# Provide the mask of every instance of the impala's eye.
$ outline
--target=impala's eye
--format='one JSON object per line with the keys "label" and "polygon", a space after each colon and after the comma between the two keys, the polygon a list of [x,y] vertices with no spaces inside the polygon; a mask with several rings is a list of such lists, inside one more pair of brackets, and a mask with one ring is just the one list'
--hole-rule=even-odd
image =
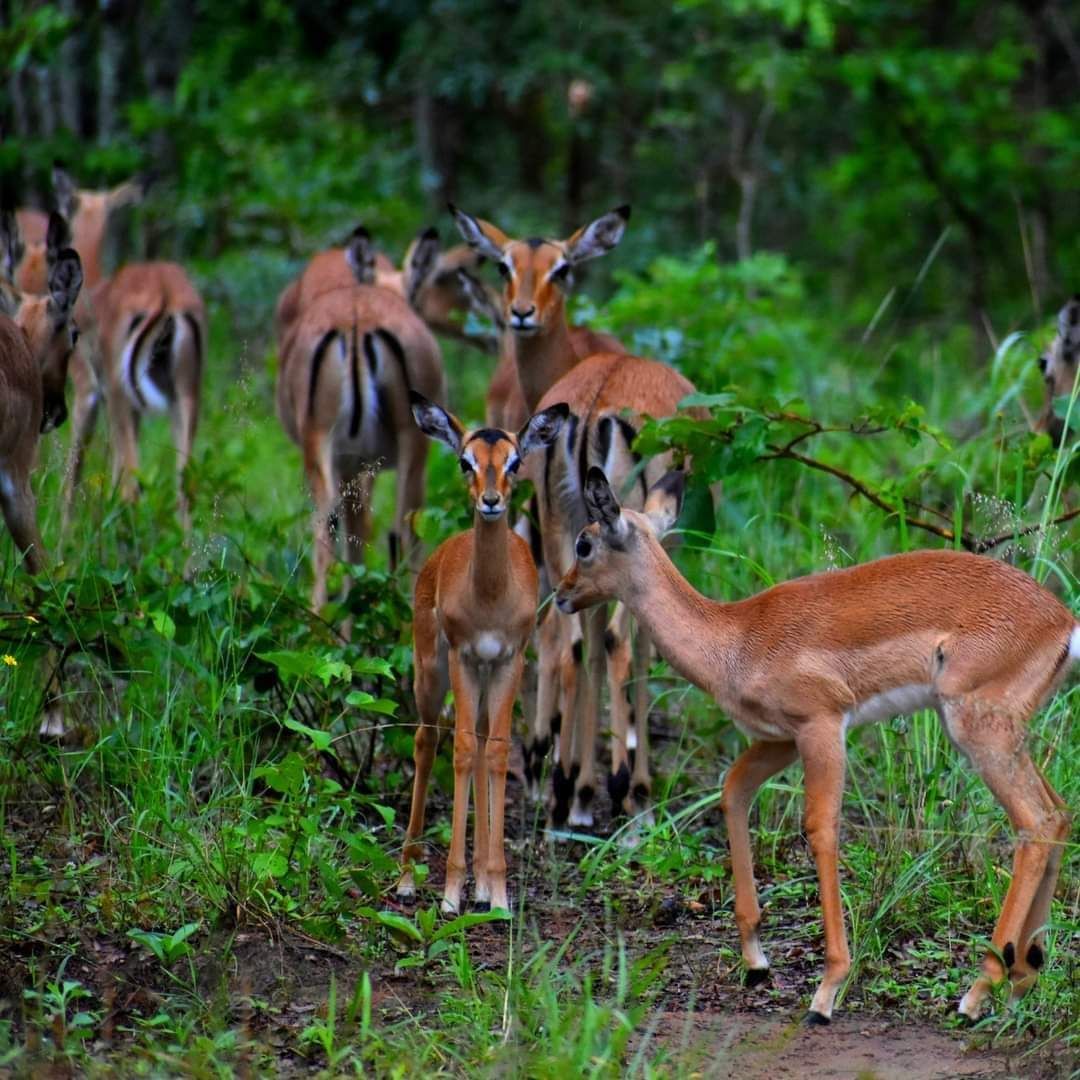
{"label": "impala's eye", "polygon": [[80,337],[80,330],[75,326],[71,326],[71,344],[73,348],[77,345]]}
{"label": "impala's eye", "polygon": [[510,268],[506,262],[499,262],[497,265],[498,271],[500,275],[504,280],[508,280],[510,278],[511,274]]}
{"label": "impala's eye", "polygon": [[551,272],[550,277],[551,280],[560,284],[564,284],[569,280],[571,268],[569,263],[564,262],[560,264]]}
{"label": "impala's eye", "polygon": [[515,457],[508,462],[505,468],[505,472],[510,475],[516,474],[519,468],[521,461],[520,457]]}
{"label": "impala's eye", "polygon": [[463,457],[459,459],[459,466],[463,474],[471,474],[474,470],[472,464],[466,459]]}
{"label": "impala's eye", "polygon": [[580,559],[586,559],[591,556],[593,549],[593,545],[590,539],[584,535],[580,535],[576,543],[575,548],[576,555]]}

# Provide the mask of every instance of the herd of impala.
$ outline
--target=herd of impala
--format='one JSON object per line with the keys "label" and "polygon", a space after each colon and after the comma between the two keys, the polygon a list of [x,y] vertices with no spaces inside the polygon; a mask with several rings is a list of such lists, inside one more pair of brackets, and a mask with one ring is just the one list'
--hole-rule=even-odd
{"label": "herd of impala", "polygon": [[[694,387],[671,366],[630,354],[616,339],[567,323],[566,296],[579,266],[614,249],[631,215],[620,206],[563,239],[514,237],[451,205],[464,245],[443,252],[434,228],[419,234],[397,269],[358,227],[341,247],[317,253],[276,302],[278,416],[300,451],[314,506],[312,605],[322,607],[339,536],[347,562],[360,565],[371,536],[370,501],[377,470],[396,470],[396,503],[388,549],[415,574],[415,780],[398,894],[413,895],[426,795],[446,690],[455,692],[453,826],[442,905],[453,913],[462,905],[470,790],[475,794],[473,869],[476,903],[508,909],[503,819],[512,720],[530,641],[535,642],[537,687],[525,753],[526,776],[535,794],[552,739],[556,739],[548,813],[553,825],[591,826],[602,684],[609,688],[611,762],[607,783],[614,810],[640,822],[649,817],[647,668],[653,647],[680,673],[712,695],[752,743],[727,772],[722,798],[731,847],[735,908],[748,986],[767,978],[747,821],[756,788],[798,758],[805,769],[805,831],[818,869],[827,963],[807,1019],[827,1023],[850,964],[838,875],[838,836],[849,727],[929,707],[1004,808],[1018,834],[1012,880],[979,977],[960,1001],[960,1013],[975,1019],[992,985],[1008,977],[1014,996],[1029,990],[1044,960],[1044,935],[1071,816],[1025,749],[1027,723],[1080,657],[1080,627],[1074,614],[1032,579],[1002,562],[958,552],[925,550],[787,582],[738,603],[716,603],[693,590],[662,545],[681,508],[684,477],[665,456],[642,461],[632,446],[642,417],[673,415]],[[55,169],[55,213],[4,213],[0,230],[0,507],[29,571],[45,566],[30,481],[39,435],[64,421],[67,375],[73,384],[73,432],[62,497],[66,524],[101,399],[108,415],[113,481],[125,498],[137,497],[138,427],[144,413],[169,412],[176,449],[179,516],[191,528],[183,475],[196,431],[206,338],[205,305],[183,268],[171,262],[134,263],[106,278],[100,255],[111,211],[143,196],[138,180],[108,191],[86,191]],[[447,386],[436,333],[478,343],[461,329],[460,310],[483,313],[497,326],[499,360],[490,384],[485,427],[468,429],[446,409]],[[474,528],[449,538],[424,563],[411,521],[423,503],[428,439],[440,440],[457,455],[474,512]],[[1051,401],[1072,388],[1080,354],[1080,297],[1062,310],[1056,340],[1040,361],[1048,391],[1040,425],[1058,440],[1065,436]],[[535,485],[531,515],[510,526],[510,494],[518,476]],[[504,279],[501,293],[476,275],[487,260]],[[541,587],[556,600],[536,614]]]}

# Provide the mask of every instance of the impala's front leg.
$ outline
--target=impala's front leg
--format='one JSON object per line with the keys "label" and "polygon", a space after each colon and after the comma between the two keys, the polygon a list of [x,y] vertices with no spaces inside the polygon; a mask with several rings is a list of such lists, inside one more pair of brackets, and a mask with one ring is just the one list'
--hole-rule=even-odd
{"label": "impala's front leg", "polygon": [[571,776],[576,775],[574,797],[568,820],[570,825],[589,828],[593,825],[592,801],[595,794],[595,752],[597,721],[601,706],[601,693],[605,672],[604,634],[606,627],[606,609],[603,604],[582,614],[585,634],[586,672],[578,684],[574,751],[576,774],[572,767]]}
{"label": "impala's front leg", "polygon": [[470,790],[477,745],[476,726],[480,694],[480,688],[475,674],[464,662],[458,649],[451,649],[449,655],[450,680],[455,700],[455,722],[453,752],[454,790],[451,845],[447,863],[446,880],[442,910],[450,914],[457,914],[461,908],[461,896],[466,874],[465,848]]}
{"label": "impala's front leg", "polygon": [[740,936],[747,986],[755,986],[767,979],[769,966],[759,940],[761,914],[757,896],[748,818],[753,798],[760,785],[795,760],[797,752],[794,742],[760,742],[752,743],[732,765],[725,778],[721,805],[726,820],[732,865],[735,917]]}
{"label": "impala's front leg", "polygon": [[826,716],[798,733],[797,746],[805,768],[805,830],[816,864],[825,937],[825,974],[812,1000],[806,1021],[811,1024],[824,1024],[830,1021],[836,996],[850,969],[850,956],[844,923],[838,865],[839,828],[845,768],[845,751],[841,716]]}
{"label": "impala's front leg", "polygon": [[487,773],[490,783],[490,826],[487,857],[487,878],[490,890],[490,908],[498,910],[509,910],[506,876],[504,826],[506,799],[505,794],[509,755],[511,743],[513,706],[521,680],[523,665],[523,655],[519,653],[494,673],[488,689],[489,730],[485,749]]}

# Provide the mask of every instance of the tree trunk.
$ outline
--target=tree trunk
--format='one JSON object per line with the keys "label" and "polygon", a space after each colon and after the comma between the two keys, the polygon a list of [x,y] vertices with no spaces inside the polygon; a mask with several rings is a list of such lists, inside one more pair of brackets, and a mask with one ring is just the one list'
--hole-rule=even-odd
{"label": "tree trunk", "polygon": [[125,33],[127,6],[124,0],[102,0],[101,7],[102,18],[99,54],[98,142],[102,144],[108,143],[119,133],[119,123],[121,80],[125,50]]}
{"label": "tree trunk", "polygon": [[61,127],[78,137],[82,132],[80,81],[81,65],[79,29],[79,0],[61,0],[60,7],[62,14],[70,20],[71,28],[59,49],[57,75],[59,106],[58,118]]}

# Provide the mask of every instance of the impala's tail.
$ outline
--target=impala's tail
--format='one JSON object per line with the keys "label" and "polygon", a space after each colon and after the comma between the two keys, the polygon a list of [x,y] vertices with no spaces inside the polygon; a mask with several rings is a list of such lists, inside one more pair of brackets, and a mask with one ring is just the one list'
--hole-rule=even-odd
{"label": "impala's tail", "polygon": [[1080,661],[1080,624],[1076,624],[1070,637],[1069,652],[1069,656],[1074,663]]}

